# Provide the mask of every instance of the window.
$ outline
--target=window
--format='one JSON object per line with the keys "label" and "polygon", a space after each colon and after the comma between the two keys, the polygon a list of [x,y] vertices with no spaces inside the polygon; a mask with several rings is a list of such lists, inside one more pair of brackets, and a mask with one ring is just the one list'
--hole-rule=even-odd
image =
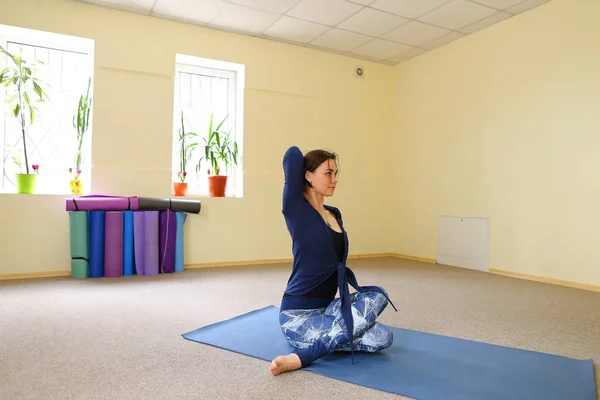
{"label": "window", "polygon": [[180,145],[178,140],[183,116],[183,124],[186,133],[193,132],[200,136],[185,141],[189,144],[194,141],[201,143],[192,152],[186,169],[187,175],[185,180],[188,184],[188,195],[209,195],[208,170],[213,168],[204,160],[200,163],[200,169],[196,171],[199,159],[204,153],[204,138],[208,139],[211,116],[213,121],[213,131],[223,121],[220,131],[230,133],[230,139],[236,142],[238,147],[238,165],[231,165],[227,170],[221,169],[219,174],[228,176],[226,191],[225,195],[231,197],[243,197],[243,158],[243,110],[244,66],[237,64],[177,54],[176,59],[174,120],[173,150],[174,149],[172,170],[173,182],[179,182],[177,175],[180,170]]}
{"label": "window", "polygon": [[[65,194],[70,193],[69,181],[73,178],[68,169],[74,167],[78,147],[77,130],[73,125],[73,119],[77,113],[80,96],[86,94],[89,79],[93,80],[93,44],[92,40],[51,33],[0,25],[0,45],[13,55],[20,55],[30,66],[37,62],[41,62],[34,74],[43,83],[42,87],[49,97],[45,102],[32,102],[39,111],[33,124],[26,126],[25,132],[28,162],[31,172],[31,165],[39,164],[39,173],[35,187],[35,194]],[[9,193],[16,193],[15,174],[25,171],[21,125],[11,112],[7,101],[15,92],[13,87],[5,88],[1,86],[0,91],[0,135],[2,141],[2,178],[0,184],[0,192]],[[80,177],[84,186],[84,192],[89,192],[90,185],[91,147],[91,121],[82,144],[83,162],[81,166],[82,173]],[[0,71],[7,67],[14,67],[13,62],[3,55],[0,58]],[[20,155],[22,163],[21,171],[13,160]]]}

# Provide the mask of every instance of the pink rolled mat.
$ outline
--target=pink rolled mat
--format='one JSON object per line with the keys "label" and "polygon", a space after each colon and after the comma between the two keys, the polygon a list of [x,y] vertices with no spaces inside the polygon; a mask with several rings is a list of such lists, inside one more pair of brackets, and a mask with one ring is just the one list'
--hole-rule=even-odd
{"label": "pink rolled mat", "polygon": [[176,213],[171,210],[160,211],[159,244],[159,251],[160,273],[173,273],[175,270],[175,254],[177,230],[177,220]]}
{"label": "pink rolled mat", "polygon": [[144,263],[145,261],[144,269],[145,275],[157,275],[159,271],[159,211],[144,211],[145,226],[144,227]]}
{"label": "pink rolled mat", "polygon": [[80,210],[84,211],[97,210],[112,211],[135,210],[139,210],[139,200],[137,196],[133,197],[105,196],[107,195],[85,195],[87,196],[67,197],[66,200],[66,211],[73,211]]}
{"label": "pink rolled mat", "polygon": [[119,211],[111,211],[105,213],[105,242],[104,277],[122,277],[123,242],[123,213]]}
{"label": "pink rolled mat", "polygon": [[144,212],[140,211],[134,211],[134,255],[135,261],[134,263],[137,275],[144,275],[145,271],[145,216]]}

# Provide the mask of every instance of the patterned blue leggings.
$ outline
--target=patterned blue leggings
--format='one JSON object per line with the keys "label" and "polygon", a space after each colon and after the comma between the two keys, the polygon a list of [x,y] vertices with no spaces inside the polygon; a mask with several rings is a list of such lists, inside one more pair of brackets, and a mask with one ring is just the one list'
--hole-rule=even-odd
{"label": "patterned blue leggings", "polygon": [[[302,362],[303,367],[315,360],[333,351],[350,351],[350,345],[346,326],[341,313],[340,299],[336,298],[327,308],[317,309],[297,309],[280,311],[279,318],[282,331],[286,339],[295,349],[294,353],[298,354]],[[368,352],[377,352],[390,346],[393,341],[393,334],[391,329],[387,326],[377,322],[376,319],[382,312],[388,304],[386,297],[381,293],[369,291],[351,294],[351,306],[354,323],[354,342],[356,350]]]}

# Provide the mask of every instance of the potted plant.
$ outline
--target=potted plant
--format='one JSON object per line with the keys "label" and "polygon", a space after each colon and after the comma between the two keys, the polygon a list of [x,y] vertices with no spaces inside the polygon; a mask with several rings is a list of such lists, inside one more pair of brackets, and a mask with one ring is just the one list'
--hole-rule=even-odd
{"label": "potted plant", "polygon": [[193,132],[187,133],[185,132],[184,121],[184,113],[181,111],[181,127],[178,131],[178,140],[179,144],[178,148],[179,164],[179,171],[177,172],[177,176],[180,182],[173,182],[173,191],[175,196],[187,196],[188,184],[185,180],[187,175],[187,165],[191,158],[194,146],[193,143],[186,143],[186,137],[197,135]]}
{"label": "potted plant", "polygon": [[42,88],[40,80],[34,76],[36,64],[44,64],[39,61],[30,65],[22,58],[21,54],[15,55],[8,52],[4,47],[0,46],[0,52],[6,56],[11,60],[14,67],[9,66],[0,72],[0,82],[4,87],[13,89],[14,93],[9,94],[7,101],[10,108],[10,114],[14,116],[18,121],[21,128],[21,138],[23,149],[25,169],[25,174],[22,169],[16,176],[17,193],[34,193],[38,168],[34,169],[35,173],[30,173],[30,169],[27,149],[26,130],[34,123],[36,114],[38,110],[32,103],[32,99],[37,95],[39,101],[50,100]]}
{"label": "potted plant", "polygon": [[[204,145],[197,142],[193,143],[192,146],[199,146],[203,149],[202,154],[196,166],[196,174],[200,171],[204,159],[209,165],[208,171],[209,194],[213,197],[224,197],[228,178],[227,173],[230,166],[238,164],[239,156],[238,146],[236,142],[231,140],[231,131],[222,133],[221,128],[227,118],[227,115],[220,124],[213,130],[213,116],[211,113],[209,124],[208,137],[203,137]],[[224,167],[225,175],[220,175],[221,167]],[[198,136],[196,133],[190,136]]]}
{"label": "potted plant", "polygon": [[71,193],[75,195],[79,195],[83,193],[82,184],[81,180],[79,178],[82,172],[81,167],[83,160],[82,151],[82,147],[84,136],[88,129],[89,125],[89,118],[91,107],[90,91],[91,81],[91,76],[88,80],[87,90],[85,96],[81,95],[79,101],[77,111],[73,118],[73,125],[76,129],[77,139],[78,143],[75,161],[75,168],[69,168],[69,172],[74,175],[70,182]]}

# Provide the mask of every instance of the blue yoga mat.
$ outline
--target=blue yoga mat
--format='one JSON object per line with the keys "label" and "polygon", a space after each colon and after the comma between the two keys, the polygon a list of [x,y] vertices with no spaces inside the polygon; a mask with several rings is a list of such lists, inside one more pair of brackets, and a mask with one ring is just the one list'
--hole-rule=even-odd
{"label": "blue yoga mat", "polygon": [[133,275],[135,270],[134,257],[134,220],[133,211],[123,211],[123,221],[123,275],[126,276]]}
{"label": "blue yoga mat", "polygon": [[[384,391],[403,395],[422,400],[486,399],[493,400],[542,399],[546,400],[561,399],[596,400],[592,360],[578,360],[565,357],[483,343],[393,327],[394,341],[391,347],[378,353],[355,353],[353,366],[349,352],[335,352],[316,361],[304,369],[329,377]],[[283,337],[278,321],[279,308],[272,306],[264,308],[183,334],[184,338],[269,361],[280,355],[289,354],[293,349]]]}
{"label": "blue yoga mat", "polygon": [[184,236],[184,226],[187,216],[187,214],[183,212],[176,212],[176,216],[177,222],[176,224],[177,228],[176,240],[175,257],[175,272],[184,272],[184,242],[183,244]]}
{"label": "blue yoga mat", "polygon": [[89,211],[89,222],[90,230],[89,234],[90,246],[90,262],[89,260],[90,274],[90,278],[99,278],[104,277],[105,245],[105,211]]}

